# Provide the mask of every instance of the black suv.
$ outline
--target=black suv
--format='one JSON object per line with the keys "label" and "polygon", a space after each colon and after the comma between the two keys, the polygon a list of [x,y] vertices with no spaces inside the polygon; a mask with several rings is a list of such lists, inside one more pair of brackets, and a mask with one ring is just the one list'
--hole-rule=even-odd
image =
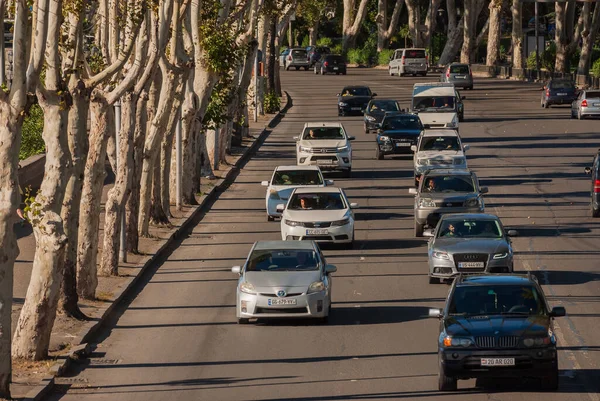
{"label": "black suv", "polygon": [[591,167],[585,167],[585,173],[591,175],[591,211],[593,217],[600,217],[600,148],[594,159]]}
{"label": "black suv", "polygon": [[564,307],[549,308],[541,287],[533,275],[490,275],[465,276],[459,275],[452,286],[444,309],[431,309],[428,316],[440,318],[440,332],[438,340],[439,372],[439,391],[457,390],[457,380],[462,379],[493,377],[528,377],[539,378],[543,387],[551,391],[558,389],[558,362],[556,340],[553,327],[553,318],[566,315]]}

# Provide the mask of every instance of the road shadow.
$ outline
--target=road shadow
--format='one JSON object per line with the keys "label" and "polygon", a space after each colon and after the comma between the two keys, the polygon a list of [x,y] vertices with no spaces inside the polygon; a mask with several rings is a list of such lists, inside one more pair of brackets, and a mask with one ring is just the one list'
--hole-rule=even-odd
{"label": "road shadow", "polygon": [[18,240],[22,238],[27,237],[33,234],[33,230],[32,225],[28,222],[16,222],[18,223],[14,223],[13,228],[15,234]]}
{"label": "road shadow", "polygon": [[590,233],[592,229],[585,227],[580,226],[578,227],[552,227],[518,226],[512,226],[511,224],[510,229],[518,230],[518,237],[558,237],[563,235],[578,234]]}
{"label": "road shadow", "polygon": [[542,271],[535,271],[531,272],[538,278],[539,283],[550,285],[574,285],[600,281],[600,274],[598,273],[571,271],[563,271],[546,270]]}

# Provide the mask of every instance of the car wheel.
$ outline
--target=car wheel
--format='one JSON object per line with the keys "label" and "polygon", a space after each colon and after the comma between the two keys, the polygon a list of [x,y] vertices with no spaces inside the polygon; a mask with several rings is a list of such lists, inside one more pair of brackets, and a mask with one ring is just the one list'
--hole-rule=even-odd
{"label": "car wheel", "polygon": [[315,65],[314,70],[315,75],[318,75],[319,73],[319,72],[316,66]]}
{"label": "car wheel", "polygon": [[384,159],[384,155],[381,151],[379,147],[380,146],[377,146],[376,151],[376,156],[377,160],[382,160]]}
{"label": "car wheel", "polygon": [[550,107],[550,105],[547,101],[543,103],[543,108],[544,108],[546,109]]}
{"label": "car wheel", "polygon": [[414,226],[414,233],[415,237],[423,237],[424,225],[425,224],[419,224],[415,219]]}
{"label": "car wheel", "polygon": [[353,238],[351,242],[347,244],[346,244],[345,248],[346,250],[350,250],[354,249],[354,235],[353,233]]}
{"label": "car wheel", "polygon": [[306,70],[304,71],[308,71],[309,69],[309,67],[307,66],[303,68]]}
{"label": "car wheel", "polygon": [[325,71],[322,67],[321,69],[321,75],[326,75],[326,69]]}
{"label": "car wheel", "polygon": [[438,387],[439,391],[453,391],[457,390],[457,380],[458,379],[446,376],[441,362],[439,364],[438,383]]}
{"label": "car wheel", "polygon": [[271,222],[275,220],[275,219],[274,217],[269,215],[267,218],[268,221]]}
{"label": "car wheel", "polygon": [[370,130],[368,128],[366,122],[364,125],[364,130],[365,134],[369,134],[370,132]]}
{"label": "car wheel", "polygon": [[423,75],[421,76],[426,77],[427,76],[427,72],[425,72],[421,74]]}
{"label": "car wheel", "polygon": [[464,116],[465,115],[461,114],[459,116],[459,122],[463,122],[464,120]]}
{"label": "car wheel", "polygon": [[391,66],[388,70],[389,72],[389,76],[394,76],[394,73],[392,71]]}
{"label": "car wheel", "polygon": [[583,115],[582,115],[580,110],[578,110],[577,117],[578,120],[582,120],[586,117]]}
{"label": "car wheel", "polygon": [[571,108],[570,117],[571,119],[575,119],[576,117],[576,115],[574,114],[572,109]]}
{"label": "car wheel", "polygon": [[592,217],[596,218],[600,217],[600,209],[595,209],[592,204],[591,208],[592,212]]}
{"label": "car wheel", "polygon": [[238,324],[242,325],[245,324],[249,324],[249,319],[247,318],[238,318]]}
{"label": "car wheel", "polygon": [[543,390],[548,391],[557,391],[559,386],[559,379],[558,364],[556,361],[556,363],[552,369],[552,371],[548,376],[541,378],[541,382]]}
{"label": "car wheel", "polygon": [[319,318],[319,323],[322,324],[328,324],[329,322],[329,315]]}
{"label": "car wheel", "polygon": [[430,276],[429,277],[429,284],[436,284],[440,283],[440,280],[437,278]]}

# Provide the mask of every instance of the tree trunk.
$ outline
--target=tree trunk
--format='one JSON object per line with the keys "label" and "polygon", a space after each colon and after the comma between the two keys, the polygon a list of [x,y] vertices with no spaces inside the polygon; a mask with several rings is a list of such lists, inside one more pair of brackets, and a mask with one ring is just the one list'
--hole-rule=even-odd
{"label": "tree trunk", "polygon": [[445,65],[450,63],[454,61],[461,48],[463,42],[464,34],[464,15],[463,15],[453,30],[449,33],[447,41],[441,56],[438,62],[439,65]]}
{"label": "tree trunk", "polygon": [[456,7],[455,0],[447,0],[446,2],[447,6],[448,22],[448,34],[452,31],[457,27],[457,11]]}
{"label": "tree trunk", "polygon": [[309,45],[312,46],[316,46],[318,38],[319,20],[317,19],[309,29]]}
{"label": "tree trunk", "polygon": [[150,210],[150,221],[153,225],[160,226],[168,226],[170,223],[168,218],[166,214],[163,209],[161,201],[161,169],[160,160],[157,160],[153,167],[152,182],[152,188]]}
{"label": "tree trunk", "polygon": [[474,62],[471,58],[475,44],[476,28],[475,3],[476,0],[464,0],[464,20],[463,43],[461,51],[460,62],[469,64]]}
{"label": "tree trunk", "polygon": [[567,73],[569,69],[569,59],[574,49],[572,45],[576,35],[575,34],[574,24],[576,5],[575,0],[569,0],[565,3],[555,3],[555,18],[556,24],[555,39],[556,49],[555,70],[556,72]]}
{"label": "tree trunk", "polygon": [[92,94],[90,106],[91,114],[90,146],[85,168],[84,183],[82,193],[79,227],[79,237],[77,261],[77,285],[79,296],[86,299],[95,299],[95,293],[97,286],[97,259],[99,239],[99,222],[102,192],[106,171],[105,165],[107,140],[110,135],[114,133],[114,113],[111,106],[107,103],[104,95],[96,88]]}
{"label": "tree trunk", "polygon": [[488,18],[484,24],[481,31],[480,31],[475,40],[473,50],[470,57],[472,61],[472,62],[477,63],[478,61],[478,52],[480,47],[483,42],[484,38],[488,37],[489,27],[489,16]]}
{"label": "tree trunk", "polygon": [[[195,153],[196,145],[196,119],[198,100],[196,95],[193,91],[193,84],[188,82],[186,86],[186,100],[182,105],[182,113],[181,117],[182,121],[182,151],[183,155],[182,166],[182,203],[190,205],[197,204],[195,196],[196,190],[195,182],[199,177],[196,171],[198,167],[196,162],[197,158]],[[193,75],[189,79],[193,81]]]}
{"label": "tree trunk", "polygon": [[[600,27],[600,4],[596,3],[594,6],[593,14],[592,18],[584,16],[584,24],[586,24],[582,34],[583,44],[579,61],[577,75],[588,76],[590,69],[592,48]],[[584,3],[584,15],[586,11],[586,7],[592,8],[590,3]],[[589,9],[586,13],[590,13]]]}
{"label": "tree trunk", "polygon": [[512,13],[512,36],[511,40],[512,44],[512,67],[520,69],[524,67],[523,58],[523,49],[522,12],[522,0],[513,0],[513,4],[511,9]]}
{"label": "tree trunk", "polygon": [[[258,61],[263,63],[266,67],[266,63],[268,40],[268,35],[270,24],[270,20],[271,18],[267,15],[262,15],[259,21],[258,28],[258,41],[259,39],[258,47],[263,57]],[[263,81],[264,77],[259,76],[257,80],[258,87],[253,89],[257,94],[257,103],[255,106],[257,109],[259,115],[264,115],[264,100],[265,94]],[[252,80],[253,84],[254,86],[254,80]]]}
{"label": "tree trunk", "polygon": [[387,12],[387,0],[378,0],[378,17],[379,19],[377,24],[378,28],[378,32],[377,51],[380,52],[386,48],[387,48],[389,41],[394,33],[396,33],[397,27],[404,2],[404,0],[396,0],[391,18],[388,23]]}
{"label": "tree trunk", "polygon": [[418,48],[423,47],[422,36],[419,30],[421,17],[420,16],[420,8],[418,3],[414,0],[407,0],[406,4],[408,12],[408,24],[410,35],[411,40],[413,44],[413,47]]}
{"label": "tree trunk", "polygon": [[498,64],[500,54],[499,53],[499,48],[501,32],[501,17],[504,0],[491,0],[489,7],[490,12],[488,37],[486,63],[487,66],[494,66]]}
{"label": "tree trunk", "polygon": [[342,43],[342,51],[344,54],[351,48],[355,47],[358,34],[367,12],[368,0],[360,0],[360,2],[357,10],[355,10],[356,0],[343,0]]}
{"label": "tree trunk", "polygon": [[277,18],[271,18],[269,29],[269,40],[267,50],[267,85],[266,92],[269,94],[274,93],[276,88],[275,81],[275,62],[276,54],[275,45],[277,22]]}

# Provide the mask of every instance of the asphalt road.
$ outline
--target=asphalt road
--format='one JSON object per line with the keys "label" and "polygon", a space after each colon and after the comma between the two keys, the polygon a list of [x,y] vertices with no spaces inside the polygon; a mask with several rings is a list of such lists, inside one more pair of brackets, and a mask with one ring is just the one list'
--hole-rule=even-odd
{"label": "asphalt road", "polygon": [[528,400],[598,400],[600,341],[597,336],[600,313],[599,224],[589,216],[589,178],[582,172],[598,146],[598,121],[569,120],[569,108],[540,109],[540,91],[533,86],[509,81],[476,79],[474,91],[465,91],[465,122],[460,124],[463,141],[471,145],[467,161],[490,191],[486,199],[487,211],[500,215],[505,225],[522,232],[515,240],[516,270],[537,272],[552,305],[565,305],[568,316],[557,321],[560,353],[560,390],[556,393],[542,393],[534,386],[516,381],[481,383],[461,380],[456,393],[437,392],[437,320],[427,318],[428,307],[442,307],[449,286],[427,284],[426,240],[413,238],[413,197],[407,193],[412,181],[411,158],[375,159],[374,135],[364,135],[361,117],[341,118],[351,135],[355,135],[353,178],[334,178],[353,202],[358,202],[357,247],[353,250],[324,249],[329,261],[339,267],[334,277],[333,312],[328,326],[299,321],[236,325],[234,307],[237,276],[230,273],[230,266],[241,264],[254,240],[280,238],[279,222],[267,222],[264,209],[264,189],[259,183],[269,178],[274,166],[294,163],[293,137],[307,121],[338,121],[335,95],[346,84],[367,84],[382,97],[394,97],[407,107],[413,83],[437,78],[388,77],[385,71],[350,69],[347,76],[315,76],[305,71],[282,72],[282,83],[293,99],[293,107],[261,148],[188,237],[143,284],[99,339],[95,356],[63,380],[51,399],[87,401],[106,400],[374,400],[383,399]]}

